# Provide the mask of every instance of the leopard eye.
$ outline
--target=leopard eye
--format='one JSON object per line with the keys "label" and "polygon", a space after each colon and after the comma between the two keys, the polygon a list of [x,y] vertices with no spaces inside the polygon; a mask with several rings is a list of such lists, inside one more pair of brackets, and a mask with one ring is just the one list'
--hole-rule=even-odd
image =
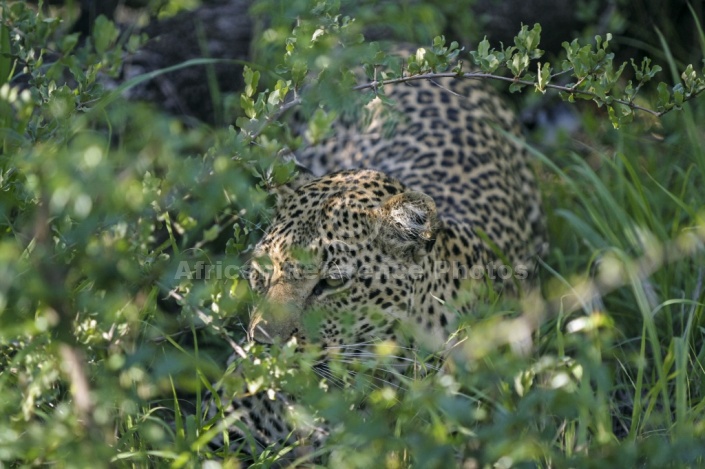
{"label": "leopard eye", "polygon": [[343,287],[346,283],[348,279],[346,278],[334,278],[324,278],[319,281],[314,288],[312,293],[316,296],[320,296],[322,294],[327,291],[334,290]]}
{"label": "leopard eye", "polygon": [[346,282],[343,278],[327,278],[322,280],[326,281],[325,282],[328,288],[337,288],[341,286]]}

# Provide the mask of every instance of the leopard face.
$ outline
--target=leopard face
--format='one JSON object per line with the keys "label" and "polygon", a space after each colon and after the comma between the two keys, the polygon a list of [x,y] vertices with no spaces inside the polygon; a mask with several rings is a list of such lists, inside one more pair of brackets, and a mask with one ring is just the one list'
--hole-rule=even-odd
{"label": "leopard face", "polygon": [[[280,197],[278,213],[269,229],[255,250],[250,277],[251,287],[264,299],[251,320],[250,333],[259,342],[286,341],[293,337],[300,343],[314,342],[329,349],[345,345],[373,343],[379,339],[397,341],[397,326],[409,320],[417,304],[429,292],[419,290],[429,282],[426,264],[432,256],[436,238],[441,228],[433,200],[425,194],[410,190],[398,181],[374,170],[347,170],[317,178],[305,177],[300,186],[290,186]],[[422,325],[440,331],[444,316],[441,312],[437,320]]]}

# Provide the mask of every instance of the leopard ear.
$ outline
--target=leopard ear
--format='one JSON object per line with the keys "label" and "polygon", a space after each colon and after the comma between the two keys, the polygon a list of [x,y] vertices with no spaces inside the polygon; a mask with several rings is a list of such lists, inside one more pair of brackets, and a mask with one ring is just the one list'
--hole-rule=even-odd
{"label": "leopard ear", "polygon": [[[271,191],[277,198],[278,203],[290,196],[296,189],[313,180],[316,179],[315,175],[298,161],[293,153],[290,150],[286,149],[279,152],[276,163],[271,166],[269,176],[273,183]],[[294,171],[293,175],[287,180],[284,179],[291,174],[292,170]]]}
{"label": "leopard ear", "polygon": [[385,251],[398,257],[410,257],[417,263],[431,251],[435,242],[441,223],[438,217],[435,203],[432,198],[422,192],[408,191],[393,196],[386,200],[376,211],[378,231],[377,240]]}

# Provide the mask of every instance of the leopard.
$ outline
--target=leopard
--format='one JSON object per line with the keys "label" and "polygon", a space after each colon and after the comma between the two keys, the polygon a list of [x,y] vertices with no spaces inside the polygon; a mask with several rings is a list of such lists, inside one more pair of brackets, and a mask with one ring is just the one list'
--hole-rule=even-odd
{"label": "leopard", "polygon": [[[315,344],[326,357],[350,346],[358,353],[383,341],[394,343],[422,343],[431,350],[446,345],[460,315],[472,314],[482,296],[465,294],[475,288],[491,288],[514,295],[536,286],[537,263],[548,247],[544,213],[532,163],[517,117],[498,91],[485,81],[449,78],[386,85],[382,91],[393,104],[394,124],[390,130],[388,109],[378,98],[366,106],[366,124],[341,122],[329,138],[300,150],[292,160],[297,170],[289,181],[272,189],[277,203],[272,221],[253,250],[248,284],[261,300],[251,313],[247,335],[261,344],[285,343],[294,339],[298,345]],[[313,440],[315,447],[327,438],[325,425],[294,430],[286,416],[294,405],[291,396],[261,394],[243,399],[221,394],[220,411],[212,405],[211,416],[239,413],[240,418],[260,449]],[[242,441],[240,425],[230,431],[230,442]]]}

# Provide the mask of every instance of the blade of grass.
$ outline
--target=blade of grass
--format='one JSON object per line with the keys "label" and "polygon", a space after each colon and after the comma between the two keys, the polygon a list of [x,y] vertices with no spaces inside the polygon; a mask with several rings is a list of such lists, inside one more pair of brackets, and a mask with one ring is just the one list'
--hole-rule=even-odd
{"label": "blade of grass", "polygon": [[676,416],[674,438],[687,436],[688,422],[687,391],[688,361],[688,346],[682,337],[674,337],[675,371],[675,411]]}
{"label": "blade of grass", "polygon": [[[700,170],[701,175],[705,180],[705,152],[703,149],[702,140],[700,136],[699,127],[693,114],[693,110],[691,106],[684,106],[679,114],[677,118],[681,120],[685,125],[686,133],[691,144],[689,147],[693,151]],[[656,28],[661,46],[665,53],[666,58],[672,77],[674,83],[680,83],[680,75],[678,71],[678,67],[669,47],[668,42],[661,32]]]}
{"label": "blade of grass", "polygon": [[[630,264],[627,257],[623,261],[629,276],[631,288],[635,298],[638,309],[641,313],[644,323],[645,335],[649,343],[652,353],[650,358],[654,361],[654,368],[656,369],[657,377],[656,387],[660,388],[663,404],[664,414],[667,421],[667,428],[673,424],[671,414],[669,410],[671,408],[668,390],[668,380],[664,357],[658,333],[654,322],[653,313],[644,286],[643,280],[640,273]],[[644,356],[644,360],[648,359]]]}
{"label": "blade of grass", "polygon": [[[223,125],[223,108],[220,89],[217,78],[215,68],[213,62],[205,66],[209,91],[211,99],[212,105],[214,122],[217,127]],[[197,37],[200,50],[204,57],[208,58],[208,48],[207,39],[202,22],[203,21],[198,21],[194,24],[196,25]]]}
{"label": "blade of grass", "polygon": [[697,13],[690,2],[687,2],[687,5],[690,11],[694,21],[696,28],[698,32],[698,36],[700,43],[701,51],[705,56],[705,33],[703,30],[699,15]]}
{"label": "blade of grass", "polygon": [[4,22],[0,22],[0,87],[9,82],[12,68],[12,62],[10,42],[10,35],[9,28],[5,26]]}

